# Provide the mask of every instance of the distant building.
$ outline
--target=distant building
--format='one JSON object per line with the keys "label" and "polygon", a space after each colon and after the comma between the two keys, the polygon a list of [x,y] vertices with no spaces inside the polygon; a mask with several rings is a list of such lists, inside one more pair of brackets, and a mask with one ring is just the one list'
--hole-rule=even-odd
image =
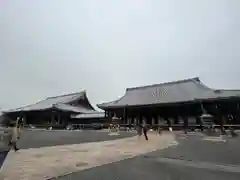
{"label": "distant building", "polygon": [[2,124],[4,120],[4,116],[2,112],[0,112],[0,124]]}
{"label": "distant building", "polygon": [[103,123],[108,123],[109,121],[107,117],[106,117],[104,112],[93,112],[95,113],[81,114],[73,115],[71,116],[72,120],[71,122],[74,124],[87,124],[100,123],[105,124]]}
{"label": "distant building", "polygon": [[19,108],[10,110],[4,112],[6,116],[10,117],[11,119],[15,119],[20,116],[24,118],[25,124],[35,124],[33,125],[39,124],[60,125],[65,126],[70,123],[71,123],[71,116],[77,115],[80,114],[88,114],[97,113],[97,112],[90,103],[87,97],[86,92],[87,91],[81,91],[83,92],[69,94],[58,96],[53,97],[49,97],[44,100],[38,102],[34,104]]}
{"label": "distant building", "polygon": [[180,124],[185,125],[189,124],[199,123],[199,117],[204,113],[209,113],[213,115],[215,119],[214,120],[216,124],[222,124],[223,119],[227,117],[228,113],[234,115],[234,123],[240,124],[240,112],[239,108],[240,100],[240,90],[216,90],[208,87],[201,82],[199,78],[191,78],[188,79],[164,83],[132,88],[127,88],[125,94],[119,99],[109,102],[96,105],[105,111],[108,117],[114,117],[112,116],[122,117],[123,123],[127,124],[132,123],[136,120],[141,123],[143,119],[146,119],[148,124],[169,124],[173,125]]}

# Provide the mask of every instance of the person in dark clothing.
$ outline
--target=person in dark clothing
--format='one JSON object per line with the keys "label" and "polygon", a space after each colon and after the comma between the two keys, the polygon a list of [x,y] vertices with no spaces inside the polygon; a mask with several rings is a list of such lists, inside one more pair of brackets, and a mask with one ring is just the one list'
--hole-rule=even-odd
{"label": "person in dark clothing", "polygon": [[148,131],[147,125],[144,120],[142,127],[143,131],[143,135],[144,134],[146,140],[148,141],[147,131]]}
{"label": "person in dark clothing", "polygon": [[147,130],[146,127],[143,127],[143,133],[145,137],[145,138],[148,142]]}

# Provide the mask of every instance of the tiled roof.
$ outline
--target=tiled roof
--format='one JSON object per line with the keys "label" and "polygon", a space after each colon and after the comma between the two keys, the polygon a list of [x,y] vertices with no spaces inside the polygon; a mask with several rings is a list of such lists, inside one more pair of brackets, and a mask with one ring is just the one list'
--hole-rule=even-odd
{"label": "tiled roof", "polygon": [[10,110],[9,111],[5,111],[5,113],[15,112],[24,111],[35,111],[44,110],[52,108],[55,108],[63,110],[82,113],[83,112],[94,111],[94,109],[89,102],[89,107],[77,106],[78,107],[70,105],[70,103],[80,99],[88,98],[86,96],[86,91],[81,91],[83,92],[69,94],[65,95],[57,96],[53,97],[49,97],[44,100],[38,102],[34,104],[29,105],[24,107],[19,108]]}
{"label": "tiled roof", "polygon": [[216,95],[220,97],[229,97],[240,96],[240,90],[235,89],[237,90],[227,90],[221,89],[219,90],[215,90]]}
{"label": "tiled roof", "polygon": [[71,117],[77,119],[83,119],[98,118],[104,118],[105,116],[104,112],[95,112],[95,113],[81,114],[76,115],[72,115]]}
{"label": "tiled roof", "polygon": [[53,106],[56,107],[54,108],[64,111],[69,111],[77,113],[84,113],[89,114],[87,113],[92,113],[96,112],[95,110],[87,108],[83,106],[77,105],[79,106],[74,106],[66,104],[58,104]]}
{"label": "tiled roof", "polygon": [[218,89],[212,89],[212,90],[214,93],[214,95],[204,94],[201,98],[197,98],[195,99],[204,100],[213,100],[220,99],[218,100],[223,99],[227,99],[236,97],[240,97],[240,90],[234,90]]}
{"label": "tiled roof", "polygon": [[[102,109],[109,108],[128,106],[136,106],[147,105],[160,104],[173,103],[188,102],[198,100],[203,100],[203,99],[223,97],[225,96],[227,97],[233,93],[229,91],[221,90],[222,92],[218,93],[214,90],[208,87],[201,82],[199,78],[194,78],[182,80],[164,83],[146,86],[131,88],[127,88],[124,96],[118,100],[107,103],[98,104],[98,107]],[[239,93],[235,93],[236,96]]]}

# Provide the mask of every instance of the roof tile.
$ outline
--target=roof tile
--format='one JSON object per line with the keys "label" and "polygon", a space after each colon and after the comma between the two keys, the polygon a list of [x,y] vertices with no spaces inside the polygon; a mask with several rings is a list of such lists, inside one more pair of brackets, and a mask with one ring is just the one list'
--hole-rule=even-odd
{"label": "roof tile", "polygon": [[86,91],[81,91],[83,92],[69,94],[65,95],[57,96],[53,97],[49,97],[44,100],[38,102],[34,104],[29,105],[24,107],[19,108],[10,110],[9,111],[5,111],[5,113],[17,112],[22,111],[36,111],[49,109],[54,107],[62,110],[68,110],[70,111],[82,113],[83,112],[94,111],[94,109],[89,107],[89,108],[81,106],[78,107],[69,105],[68,103],[72,102],[79,99],[87,97],[86,96]]}
{"label": "roof tile", "polygon": [[[183,80],[164,83],[146,86],[130,88],[127,88],[124,96],[117,100],[109,103],[102,103],[97,106],[102,109],[112,107],[135,106],[158,104],[173,103],[186,102],[193,101],[199,99],[214,98],[228,96],[234,93],[225,91],[222,93],[218,94],[212,89],[203,84],[198,77]],[[240,92],[238,95],[240,96]]]}

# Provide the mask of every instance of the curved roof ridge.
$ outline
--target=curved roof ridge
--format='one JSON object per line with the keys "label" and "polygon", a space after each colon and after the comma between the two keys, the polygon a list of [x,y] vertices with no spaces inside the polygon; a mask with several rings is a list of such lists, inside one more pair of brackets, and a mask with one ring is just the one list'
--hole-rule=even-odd
{"label": "curved roof ridge", "polygon": [[167,85],[176,84],[188,82],[193,81],[200,82],[200,81],[199,77],[196,77],[192,78],[184,79],[180,80],[167,82],[156,84],[143,86],[128,88],[125,90],[128,91],[134,90],[147,88],[152,87]]}
{"label": "curved roof ridge", "polygon": [[127,95],[127,91],[123,94],[125,95],[123,95],[119,98],[115,100],[101,103],[96,105],[98,106],[96,107],[100,107],[99,108],[102,106],[103,106],[107,104],[111,104],[112,105],[117,103],[121,100]]}
{"label": "curved roof ridge", "polygon": [[107,104],[114,104],[121,100],[125,95],[125,93],[123,96],[116,100],[104,102],[99,104],[96,105],[99,106]]}
{"label": "curved roof ridge", "polygon": [[198,85],[200,86],[198,87],[205,89],[214,91],[214,90],[206,85],[198,78],[199,79],[191,79]]}
{"label": "curved roof ridge", "polygon": [[87,94],[86,90],[83,90],[82,92],[86,99],[91,109],[93,109],[95,112],[96,110],[90,102],[88,97]]}
{"label": "curved roof ridge", "polygon": [[86,93],[86,90],[81,90],[83,91],[71,93],[65,94],[54,96],[47,97],[46,99],[50,99],[55,98],[67,96],[78,95],[79,94]]}
{"label": "curved roof ridge", "polygon": [[240,91],[240,89],[212,89],[215,91]]}

